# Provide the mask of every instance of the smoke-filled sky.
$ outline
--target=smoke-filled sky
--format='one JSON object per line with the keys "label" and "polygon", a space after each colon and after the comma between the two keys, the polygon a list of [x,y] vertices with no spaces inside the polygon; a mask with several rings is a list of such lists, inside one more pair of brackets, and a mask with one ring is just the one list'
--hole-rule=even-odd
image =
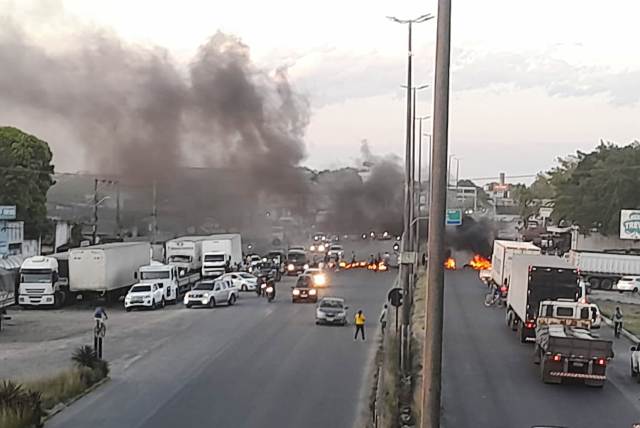
{"label": "smoke-filled sky", "polygon": [[[146,74],[169,83],[169,92],[149,94],[147,99],[129,99],[120,84],[123,77],[95,68],[96,92],[115,92],[117,103],[140,102],[154,104],[183,91],[179,79],[194,79],[194,63],[201,59],[202,45],[216,49],[210,37],[218,31],[239,37],[252,51],[251,73],[268,72],[269,96],[263,101],[271,107],[274,94],[290,131],[286,137],[303,138],[295,127],[303,127],[307,118],[305,164],[315,168],[350,165],[359,155],[360,141],[367,138],[374,152],[402,154],[404,102],[399,85],[404,83],[406,29],[383,18],[387,15],[406,17],[436,10],[436,1],[412,0],[400,3],[382,0],[342,2],[333,0],[317,3],[276,0],[269,2],[242,0],[230,2],[119,0],[104,2],[84,0],[0,0],[1,11],[16,18],[20,29],[48,52],[70,50],[88,36],[77,28],[104,28],[97,32],[116,43],[88,53],[98,58],[134,43],[155,59],[151,63],[138,59],[118,65],[134,73],[143,62]],[[629,0],[578,0],[525,2],[458,0],[453,3],[451,129],[451,152],[461,157],[460,177],[496,176],[500,170],[512,174],[534,173],[552,165],[556,156],[593,148],[601,137],[625,144],[640,136],[640,49],[635,34],[640,3]],[[32,129],[35,134],[56,135],[52,142],[56,164],[63,170],[86,169],[83,153],[70,143],[78,135],[51,115],[3,105],[1,121]],[[432,82],[435,20],[415,28],[416,84]],[[311,116],[286,114],[287,94],[276,88],[281,80],[273,72],[284,66],[294,87],[309,97]],[[115,109],[115,105],[56,105],[60,115],[93,113],[85,109]],[[145,139],[170,138],[171,117],[164,129],[145,130],[137,144],[145,144]],[[430,89],[422,93],[418,114],[431,113]],[[186,102],[189,110],[195,106],[193,81]],[[229,122],[202,124],[222,132]],[[143,108],[143,113],[155,117],[166,112]],[[149,79],[135,82],[149,91],[153,83]],[[35,96],[43,89],[36,86],[22,96]],[[302,159],[304,153],[293,149],[290,160]],[[180,113],[185,106],[177,105],[162,108]],[[255,132],[254,138],[262,139],[273,130]],[[188,144],[196,149],[203,141],[196,137]],[[157,156],[183,156],[168,151]],[[83,89],[81,85],[70,92],[76,95]],[[113,129],[116,138],[123,130]],[[286,138],[278,144],[288,145]]]}

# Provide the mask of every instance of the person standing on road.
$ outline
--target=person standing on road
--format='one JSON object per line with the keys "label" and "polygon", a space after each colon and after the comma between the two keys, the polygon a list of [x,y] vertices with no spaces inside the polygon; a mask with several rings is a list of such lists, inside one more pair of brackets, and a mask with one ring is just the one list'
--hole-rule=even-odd
{"label": "person standing on road", "polygon": [[356,328],[354,338],[354,340],[357,340],[358,332],[361,332],[362,340],[365,341],[365,333],[364,329],[365,321],[366,320],[362,310],[358,310],[357,314],[355,316],[355,324]]}
{"label": "person standing on road", "polygon": [[380,317],[380,321],[381,325],[382,335],[384,335],[387,322],[387,304],[384,304],[382,312]]}
{"label": "person standing on road", "polygon": [[623,324],[623,315],[619,306],[617,306],[615,310],[615,312],[613,316],[614,328],[614,334],[616,338],[619,338],[620,336]]}

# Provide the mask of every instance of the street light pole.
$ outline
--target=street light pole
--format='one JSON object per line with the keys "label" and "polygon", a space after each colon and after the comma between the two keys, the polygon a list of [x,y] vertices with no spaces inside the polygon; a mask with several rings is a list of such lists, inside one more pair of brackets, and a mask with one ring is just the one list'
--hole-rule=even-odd
{"label": "street light pole", "polygon": [[97,238],[98,216],[98,179],[94,177],[94,182],[93,205],[93,220],[92,237],[92,241],[93,245],[97,245]]}
{"label": "street light pole", "polygon": [[[403,20],[393,17],[387,17],[395,22],[408,25],[407,80],[407,84],[406,139],[405,144],[405,187],[403,221],[403,229],[402,252],[406,255],[412,251],[410,244],[411,238],[411,190],[412,184],[411,180],[412,140],[412,44],[412,24],[426,21],[433,18],[430,13],[411,20]],[[409,289],[409,283],[411,264],[407,260],[403,260],[400,269],[405,304],[402,307],[402,327],[401,350],[400,360],[402,373],[407,375],[409,367],[409,360],[408,353],[410,314]]]}
{"label": "street light pole", "polygon": [[[422,121],[431,117],[428,115],[418,118],[419,122],[419,137],[418,160],[418,181],[417,188],[418,186],[417,210],[416,217],[420,215],[420,207],[422,191],[422,152]],[[420,235],[419,231],[420,231],[419,223],[416,223],[415,230],[415,239],[416,247],[419,254],[420,252],[420,243],[419,239]]]}
{"label": "street light pole", "polygon": [[438,0],[438,9],[433,120],[433,158],[434,162],[431,186],[432,199],[430,207],[429,224],[428,255],[429,259],[425,325],[425,347],[423,355],[423,387],[422,428],[440,428],[443,319],[444,287],[444,242],[447,187],[447,177],[448,171],[444,170],[447,161],[448,137],[449,100],[451,9],[451,0]]}

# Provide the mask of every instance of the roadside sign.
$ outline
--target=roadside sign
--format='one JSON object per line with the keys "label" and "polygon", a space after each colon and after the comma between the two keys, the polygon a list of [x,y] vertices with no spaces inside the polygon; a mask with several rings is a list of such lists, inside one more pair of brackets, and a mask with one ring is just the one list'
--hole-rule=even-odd
{"label": "roadside sign", "polygon": [[0,205],[0,220],[15,220],[16,216],[16,206],[14,205]]}
{"label": "roadside sign", "polygon": [[447,209],[446,216],[446,225],[458,226],[462,225],[462,210],[460,209]]}
{"label": "roadside sign", "polygon": [[417,255],[416,252],[401,252],[399,256],[399,260],[400,264],[415,264]]}
{"label": "roadside sign", "polygon": [[388,300],[392,306],[397,307],[401,306],[402,304],[402,289],[400,288],[394,288],[389,291],[388,296]]}
{"label": "roadside sign", "polygon": [[620,239],[627,239],[636,240],[640,239],[640,210],[621,210],[620,223]]}

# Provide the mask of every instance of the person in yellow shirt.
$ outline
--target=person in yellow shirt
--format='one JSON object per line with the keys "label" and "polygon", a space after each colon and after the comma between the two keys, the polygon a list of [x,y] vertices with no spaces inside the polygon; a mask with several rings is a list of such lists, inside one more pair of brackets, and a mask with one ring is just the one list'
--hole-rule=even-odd
{"label": "person in yellow shirt", "polygon": [[364,329],[365,321],[366,320],[362,310],[358,310],[357,314],[355,316],[355,324],[356,328],[355,333],[354,340],[357,340],[358,333],[361,332],[361,336],[363,341],[365,340],[365,333]]}

